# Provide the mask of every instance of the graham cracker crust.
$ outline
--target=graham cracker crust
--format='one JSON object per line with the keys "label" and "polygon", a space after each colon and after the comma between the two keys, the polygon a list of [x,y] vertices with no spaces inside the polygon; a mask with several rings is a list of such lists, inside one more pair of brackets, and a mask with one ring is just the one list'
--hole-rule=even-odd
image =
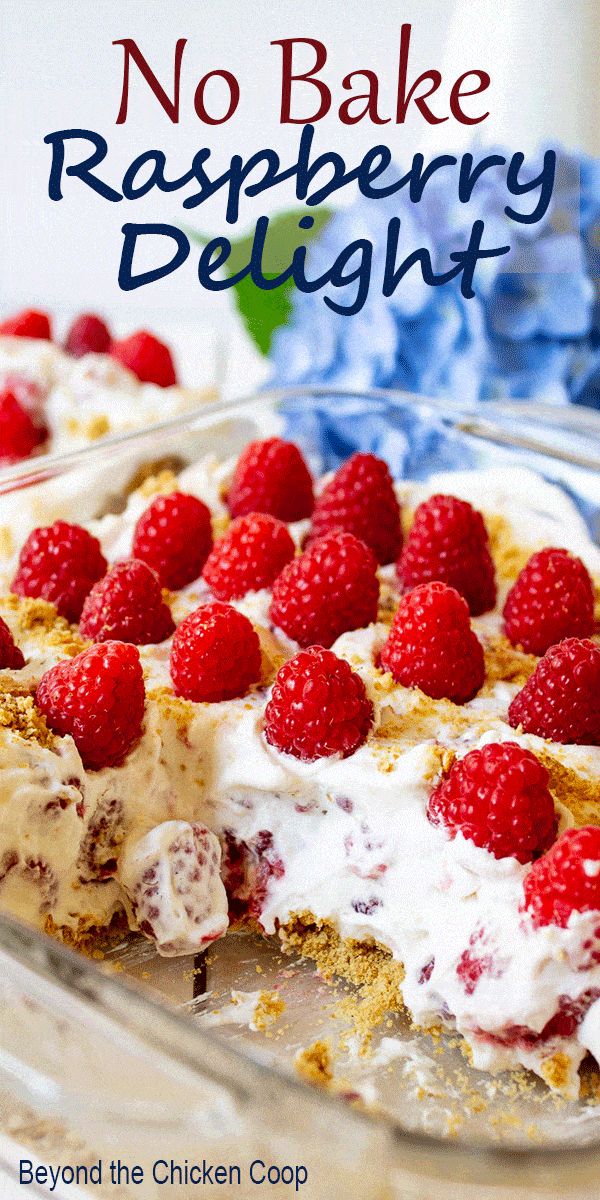
{"label": "graham cracker crust", "polygon": [[342,938],[331,921],[317,918],[311,913],[306,911],[292,916],[278,931],[284,950],[289,953],[297,954],[314,962],[325,980],[330,983],[341,978],[357,987],[357,993],[342,998],[338,1012],[349,1019],[360,1038],[363,1051],[367,1051],[374,1029],[379,1026],[389,1013],[405,1011],[401,986],[404,976],[404,969],[387,948],[376,942]]}
{"label": "graham cracker crust", "polygon": [[44,931],[47,935],[90,958],[100,960],[104,958],[106,952],[118,944],[128,932],[129,928],[125,910],[114,914],[109,926],[99,927],[93,918],[80,917],[77,928],[56,925],[51,915],[47,916],[44,923]]}

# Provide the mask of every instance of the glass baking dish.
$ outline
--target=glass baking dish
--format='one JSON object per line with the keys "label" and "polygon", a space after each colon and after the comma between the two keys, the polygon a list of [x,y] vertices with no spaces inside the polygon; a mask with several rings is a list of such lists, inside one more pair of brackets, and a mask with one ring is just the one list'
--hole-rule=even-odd
{"label": "glass baking dish", "polygon": [[[81,1167],[78,1193],[67,1175],[56,1183],[52,1196],[186,1197],[212,1194],[217,1163],[229,1173],[219,1184],[223,1195],[251,1196],[264,1179],[266,1194],[330,1198],[350,1194],[372,1198],[416,1197],[424,1199],[593,1196],[600,1176],[600,1104],[592,1097],[576,1102],[560,1100],[532,1082],[471,1071],[452,1037],[438,1043],[411,1029],[403,1015],[391,1016],[374,1040],[374,1056],[362,1059],[348,1038],[344,1056],[335,1060],[335,1090],[309,1086],[294,1068],[295,1054],[315,1042],[336,1042],[345,1029],[338,1002],[348,989],[326,986],[310,964],[283,955],[277,941],[234,932],[197,959],[160,960],[148,943],[131,934],[100,961],[85,958],[3,914],[0,918],[0,1165],[19,1196],[19,1160]],[[82,451],[19,466],[0,477],[0,531],[10,523],[23,538],[33,526],[66,516],[79,521],[122,508],[129,489],[164,466],[177,470],[205,454],[235,456],[250,438],[282,432],[297,440],[319,472],[360,446],[387,456],[396,474],[425,478],[435,471],[504,463],[532,466],[576,496],[594,539],[600,541],[600,415],[589,411],[525,405],[462,407],[398,393],[294,389],[209,405],[189,416]],[[278,992],[286,1011],[261,1023],[255,1017],[261,992]],[[144,1187],[121,1176],[121,1190],[108,1188],[110,1162],[144,1170]],[[204,1183],[185,1175],[185,1162],[210,1168]],[[103,1187],[82,1175],[102,1161]],[[174,1182],[164,1185],[172,1161]]]}

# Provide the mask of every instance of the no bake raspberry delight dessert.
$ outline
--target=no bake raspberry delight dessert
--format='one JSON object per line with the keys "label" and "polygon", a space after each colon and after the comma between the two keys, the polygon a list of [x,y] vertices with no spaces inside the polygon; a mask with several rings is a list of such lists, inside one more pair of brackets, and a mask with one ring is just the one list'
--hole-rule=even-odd
{"label": "no bake raspberry delight dessert", "polygon": [[354,454],[332,477],[315,482],[297,446],[275,437],[249,445],[236,463],[206,458],[175,476],[163,472],[129,496],[125,510],[80,526],[64,521],[34,531],[0,569],[4,597],[0,602],[0,904],[77,945],[100,937],[125,918],[165,955],[195,953],[223,935],[232,922],[247,922],[331,970],[355,979],[370,955],[390,982],[390,1009],[403,1001],[418,1027],[459,1031],[475,1067],[494,1071],[522,1064],[569,1097],[578,1094],[578,1069],[588,1053],[600,1061],[600,648],[595,625],[595,581],[600,580],[600,554],[572,502],[559,490],[523,468],[447,473],[424,483],[393,483],[385,464],[371,454]]}
{"label": "no bake raspberry delight dessert", "polygon": [[62,345],[53,339],[50,317],[39,310],[27,310],[0,322],[0,469],[40,453],[69,451],[83,447],[101,438],[141,428],[194,409],[208,395],[205,391],[180,387],[170,347],[144,329],[120,340],[113,338],[104,320],[94,314],[82,314],[72,323]]}

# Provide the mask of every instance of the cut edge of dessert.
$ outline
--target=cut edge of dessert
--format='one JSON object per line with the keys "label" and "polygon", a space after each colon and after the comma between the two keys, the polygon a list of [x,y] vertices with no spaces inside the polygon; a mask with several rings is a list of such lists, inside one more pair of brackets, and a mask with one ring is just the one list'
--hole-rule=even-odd
{"label": "cut edge of dessert", "polygon": [[[33,531],[4,575],[11,592],[0,604],[0,735],[6,750],[0,797],[8,815],[0,841],[0,902],[78,948],[95,949],[112,930],[139,929],[166,956],[199,951],[238,921],[280,936],[285,948],[314,960],[324,976],[341,975],[360,986],[373,981],[388,1011],[406,1005],[418,1028],[459,1030],[474,1066],[497,1071],[521,1063],[568,1097],[576,1095],[578,1067],[588,1051],[600,1056],[600,655],[596,630],[600,554],[571,512],[571,524],[546,522],[571,545],[546,544],[543,519],[530,541],[491,500],[479,510],[467,497],[479,489],[511,495],[516,478],[446,476],[447,488],[393,482],[385,464],[373,455],[357,453],[316,487],[295,444],[271,437],[249,445],[235,464],[202,463],[130,495],[125,512],[100,518],[88,530],[64,520]],[[70,873],[67,883],[39,846],[51,843]],[[60,921],[69,887],[70,921]]]}

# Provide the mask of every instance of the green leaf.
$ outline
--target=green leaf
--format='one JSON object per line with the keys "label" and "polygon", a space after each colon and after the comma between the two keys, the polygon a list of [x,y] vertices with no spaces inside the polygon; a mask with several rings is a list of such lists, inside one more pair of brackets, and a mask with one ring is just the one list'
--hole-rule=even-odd
{"label": "green leaf", "polygon": [[[236,306],[248,333],[259,350],[265,355],[269,353],[274,332],[290,318],[294,285],[291,279],[269,292],[257,287],[248,275],[233,286]],[[332,210],[324,208],[311,211],[303,209],[292,210],[271,216],[265,243],[262,266],[264,277],[274,278],[290,265],[295,250],[315,238],[325,227],[333,215]],[[236,239],[231,239],[231,253],[223,269],[228,276],[234,275],[248,265],[252,252],[254,230]],[[203,233],[189,229],[185,231],[193,241],[205,245],[212,239]],[[309,214],[315,222],[310,230],[299,228],[300,218]]]}
{"label": "green leaf", "polygon": [[289,280],[275,289],[267,291],[258,288],[248,276],[234,286],[236,306],[248,333],[257,347],[265,356],[269,354],[274,332],[288,321],[292,310],[293,280]]}

